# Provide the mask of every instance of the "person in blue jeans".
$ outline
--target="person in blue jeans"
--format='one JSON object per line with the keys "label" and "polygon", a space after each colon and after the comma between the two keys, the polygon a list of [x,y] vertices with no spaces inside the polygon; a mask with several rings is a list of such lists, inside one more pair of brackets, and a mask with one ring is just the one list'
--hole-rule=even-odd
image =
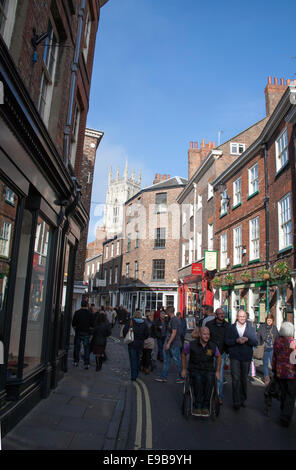
{"label": "person in blue jeans", "polygon": [[149,338],[149,329],[147,324],[142,317],[141,311],[136,311],[133,316],[125,325],[123,329],[123,333],[124,337],[125,337],[130,327],[132,327],[134,334],[134,341],[128,345],[128,350],[130,362],[131,374],[131,380],[135,382],[139,374],[140,366],[140,361],[143,349],[145,339]]}
{"label": "person in blue jeans", "polygon": [[264,350],[263,361],[263,366],[265,385],[268,385],[270,381],[269,371],[268,367],[269,363],[272,364],[273,350],[273,346],[275,341],[279,334],[277,328],[274,324],[274,318],[272,314],[268,314],[266,317],[265,322],[260,324],[257,334],[258,342],[260,345],[265,344]]}
{"label": "person in blue jeans", "polygon": [[180,334],[180,322],[174,313],[174,307],[168,307],[166,311],[169,317],[169,322],[167,328],[167,332],[165,341],[164,346],[164,359],[162,372],[159,378],[154,379],[159,382],[166,382],[168,377],[168,373],[171,365],[171,359],[175,362],[178,371],[178,375],[176,383],[183,383],[184,379],[181,375],[182,370],[181,355],[181,350],[182,344]]}

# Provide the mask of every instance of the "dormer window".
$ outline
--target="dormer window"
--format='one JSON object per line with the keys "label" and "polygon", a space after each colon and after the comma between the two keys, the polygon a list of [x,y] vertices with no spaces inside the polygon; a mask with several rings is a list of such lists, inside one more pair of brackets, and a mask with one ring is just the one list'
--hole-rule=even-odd
{"label": "dormer window", "polygon": [[238,155],[242,154],[245,150],[245,144],[233,142],[231,142],[230,145],[230,153],[233,155]]}

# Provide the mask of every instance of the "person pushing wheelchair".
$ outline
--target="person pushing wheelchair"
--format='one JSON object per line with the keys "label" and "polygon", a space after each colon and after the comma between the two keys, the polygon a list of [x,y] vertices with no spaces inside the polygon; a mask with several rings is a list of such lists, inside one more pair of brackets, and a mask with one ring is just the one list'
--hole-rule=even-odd
{"label": "person pushing wheelchair", "polygon": [[210,405],[211,395],[215,382],[215,375],[218,381],[220,377],[221,356],[217,345],[210,340],[210,330],[206,327],[201,327],[199,336],[189,343],[187,343],[182,351],[182,377],[185,378],[186,374],[186,356],[189,355],[188,370],[192,385],[194,394],[194,403],[192,415],[196,416],[210,416]]}

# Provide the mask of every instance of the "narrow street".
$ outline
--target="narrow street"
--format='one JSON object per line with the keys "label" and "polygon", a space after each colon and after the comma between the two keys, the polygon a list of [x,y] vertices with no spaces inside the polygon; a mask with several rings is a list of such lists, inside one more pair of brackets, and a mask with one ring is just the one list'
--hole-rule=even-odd
{"label": "narrow street", "polygon": [[290,429],[283,428],[276,423],[279,413],[279,402],[274,402],[270,419],[263,415],[263,395],[264,387],[258,379],[248,385],[248,399],[246,408],[236,412],[232,409],[231,382],[230,373],[226,371],[227,384],[224,385],[224,403],[216,420],[191,416],[187,421],[181,412],[183,385],[175,383],[176,375],[175,365],[170,368],[167,384],[154,381],[161,371],[161,363],[157,361],[157,367],[149,376],[141,372],[136,382],[130,382],[128,348],[119,337],[119,325],[117,324],[108,340],[107,349],[108,359],[99,373],[95,371],[94,359],[91,355],[91,366],[89,371],[84,370],[82,360],[78,368],[73,367],[70,354],[68,372],[53,393],[46,399],[41,401],[2,441],[2,450],[79,450],[110,451],[119,455],[121,451],[148,450],[154,451],[201,450],[295,450],[295,417]]}
{"label": "narrow street", "polygon": [[[279,412],[279,402],[274,401],[271,415],[268,419],[263,413],[263,400],[264,386],[258,381],[250,382],[248,386],[248,399],[246,408],[241,408],[238,412],[232,409],[231,382],[230,373],[226,372],[227,384],[224,385],[224,402],[221,408],[219,417],[214,421],[210,418],[203,418],[191,416],[186,420],[183,416],[181,410],[183,384],[175,384],[176,374],[176,369],[172,366],[167,383],[159,383],[154,381],[161,369],[159,361],[157,370],[148,375],[140,374],[137,383],[132,389],[132,415],[127,447],[129,450],[137,448],[136,444],[139,440],[139,430],[137,436],[137,425],[139,428],[139,414],[143,414],[140,419],[142,424],[141,429],[141,449],[145,449],[147,432],[152,435],[152,450],[167,450],[295,450],[295,435],[296,425],[295,420],[289,429],[283,428],[277,423]],[[148,392],[151,411],[151,431],[148,426],[150,419],[146,414],[147,402],[147,392]],[[141,388],[141,412],[139,413],[139,401],[137,397],[137,388]]]}

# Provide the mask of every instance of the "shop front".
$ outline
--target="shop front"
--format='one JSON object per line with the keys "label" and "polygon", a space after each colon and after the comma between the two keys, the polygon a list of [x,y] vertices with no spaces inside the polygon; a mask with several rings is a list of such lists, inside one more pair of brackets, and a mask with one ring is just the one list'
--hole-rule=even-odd
{"label": "shop front", "polygon": [[177,312],[177,287],[140,287],[138,288],[132,287],[128,289],[121,290],[121,303],[129,312],[133,313],[139,309],[143,313],[150,311],[154,311],[160,309],[162,307],[166,308],[172,305]]}
{"label": "shop front", "polygon": [[67,369],[67,364],[72,308],[73,278],[75,258],[80,235],[87,222],[87,215],[79,202],[78,186],[67,171],[34,107],[11,62],[7,64],[2,56],[0,71],[0,79],[4,82],[5,103],[0,106],[0,310],[0,339],[4,347],[4,363],[0,365],[0,418],[3,436],[43,397],[47,396]]}
{"label": "shop front", "polygon": [[283,321],[289,321],[294,323],[294,310],[293,291],[287,283],[259,281],[250,283],[241,283],[230,285],[223,285],[220,290],[221,298],[220,296],[221,306],[225,309],[226,316],[232,324],[236,321],[237,314],[240,309],[245,310],[248,314],[249,320],[257,326],[265,321],[267,314],[272,313],[275,319],[277,328],[279,329]]}

